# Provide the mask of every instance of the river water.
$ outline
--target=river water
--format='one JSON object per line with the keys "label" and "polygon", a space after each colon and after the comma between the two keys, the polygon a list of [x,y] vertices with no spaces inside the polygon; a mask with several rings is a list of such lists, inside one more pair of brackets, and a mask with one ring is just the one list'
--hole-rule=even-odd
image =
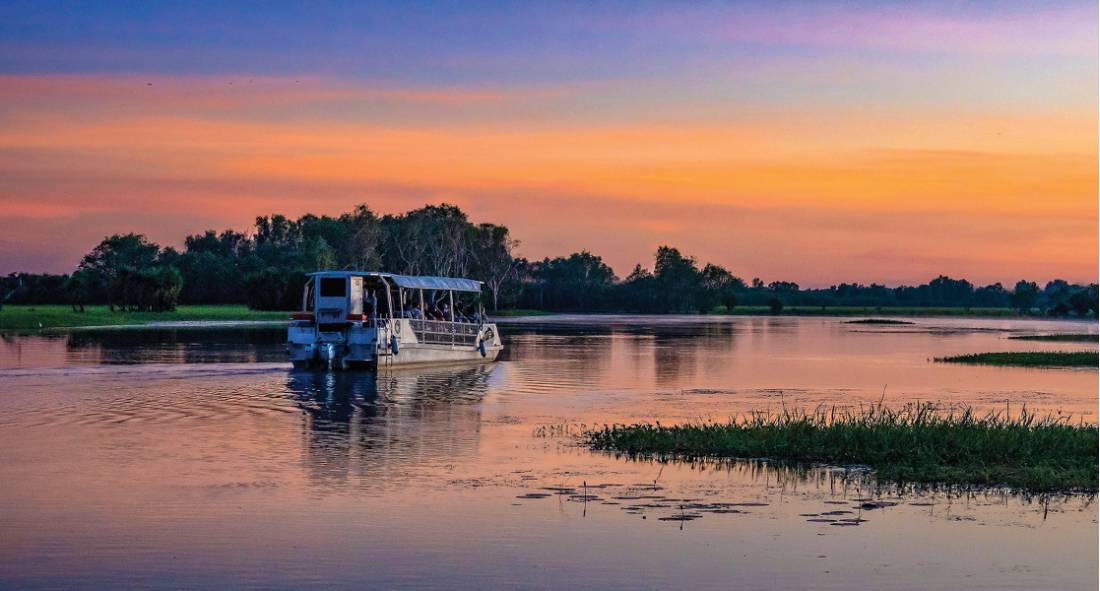
{"label": "river water", "polygon": [[0,588],[263,588],[668,588],[1089,589],[1097,580],[1097,510],[1093,499],[1081,496],[1029,498],[998,491],[977,493],[871,488],[868,479],[830,467],[781,467],[758,463],[695,465],[629,460],[580,448],[575,435],[590,427],[615,422],[719,420],[752,410],[927,401],[1017,412],[1022,406],[1096,423],[1097,370],[995,368],[939,364],[930,358],[967,352],[1096,349],[1095,343],[1050,343],[1009,339],[1014,335],[1098,331],[1094,323],[967,319],[917,319],[905,326],[858,325],[830,317],[552,317],[514,319],[501,325],[508,349],[491,365],[365,374],[293,373],[285,361],[281,328],[203,328],[74,332],[70,335],[7,337],[0,341]]}

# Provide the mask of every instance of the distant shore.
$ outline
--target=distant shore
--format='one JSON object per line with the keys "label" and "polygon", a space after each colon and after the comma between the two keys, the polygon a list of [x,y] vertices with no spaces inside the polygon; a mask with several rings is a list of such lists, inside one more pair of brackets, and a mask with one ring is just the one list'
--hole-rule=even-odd
{"label": "distant shore", "polygon": [[[883,316],[892,317],[904,316],[911,317],[974,317],[997,318],[1039,318],[1020,314],[1017,310],[1010,308],[921,307],[905,306],[889,307],[867,306],[785,306],[780,313],[773,313],[768,306],[737,306],[731,310],[720,307],[706,315],[782,316],[815,316],[866,317],[870,318]],[[666,314],[651,314],[632,312],[607,310],[593,311],[580,311],[572,310],[555,312],[531,309],[522,310],[503,310],[489,315],[503,317],[530,316],[540,316],[558,314],[620,314],[661,316]],[[888,322],[888,324],[905,324],[902,322]],[[867,324],[884,323],[871,321]]]}
{"label": "distant shore", "polygon": [[[34,332],[39,330],[90,327],[130,326],[169,322],[218,321],[280,321],[288,319],[289,311],[263,311],[253,310],[242,304],[221,305],[184,305],[171,312],[111,312],[106,305],[87,305],[84,312],[75,312],[67,305],[5,305],[0,312],[0,332]],[[784,308],[780,316],[895,317],[899,316],[918,317],[975,317],[998,318],[1029,318],[1010,308],[914,307],[849,307],[791,306]],[[768,306],[740,306],[731,310],[718,309],[711,315],[773,316]],[[490,317],[550,316],[557,312],[529,309],[515,309],[490,313]]]}

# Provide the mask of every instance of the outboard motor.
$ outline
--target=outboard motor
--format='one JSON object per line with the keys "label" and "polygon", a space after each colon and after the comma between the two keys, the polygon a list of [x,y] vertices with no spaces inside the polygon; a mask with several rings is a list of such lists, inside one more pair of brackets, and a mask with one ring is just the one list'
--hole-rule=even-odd
{"label": "outboard motor", "polygon": [[332,369],[336,354],[334,343],[325,343],[319,350],[321,358],[325,363],[329,369]]}

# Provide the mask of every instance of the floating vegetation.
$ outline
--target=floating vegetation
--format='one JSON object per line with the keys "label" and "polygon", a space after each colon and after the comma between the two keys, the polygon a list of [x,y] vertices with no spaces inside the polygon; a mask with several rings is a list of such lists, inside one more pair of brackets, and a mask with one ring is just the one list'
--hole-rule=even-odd
{"label": "floating vegetation", "polygon": [[568,495],[576,494],[577,492],[576,488],[571,487],[557,486],[548,486],[546,487],[542,487],[541,490],[551,491],[557,494]]}
{"label": "floating vegetation", "polygon": [[852,320],[844,322],[847,324],[872,325],[912,325],[916,323],[909,321],[889,319],[873,318],[869,318],[867,319]]}
{"label": "floating vegetation", "polygon": [[585,424],[569,423],[559,423],[561,424],[545,425],[539,426],[533,430],[533,436],[537,438],[567,438],[579,436],[590,429]]}
{"label": "floating vegetation", "polygon": [[1097,367],[1100,360],[1096,351],[1052,351],[1050,352],[1001,352],[972,354],[935,358],[935,362],[974,364],[1004,366],[1035,367]]}
{"label": "floating vegetation", "polygon": [[554,495],[547,493],[528,493],[519,495],[515,498],[522,499],[540,499],[549,497]]}
{"label": "floating vegetation", "polygon": [[667,516],[663,517],[659,517],[658,520],[663,521],[690,521],[701,518],[701,515],[695,514],[678,514],[676,515]]}
{"label": "floating vegetation", "polygon": [[1041,341],[1052,342],[1086,342],[1097,343],[1099,337],[1095,334],[1047,334],[1045,335],[1024,335],[1010,336],[1009,338],[1015,340]]}
{"label": "floating vegetation", "polygon": [[[635,457],[648,457],[663,461],[672,459],[697,460],[764,458],[789,462],[868,466],[875,481],[956,486],[1003,486],[1024,492],[1075,491],[1096,492],[1098,475],[1098,431],[1096,425],[1070,424],[1068,416],[1039,416],[1024,409],[1015,417],[1004,411],[978,415],[969,408],[944,410],[933,404],[911,404],[895,411],[880,404],[854,411],[836,409],[807,412],[754,413],[723,424],[691,424],[671,427],[658,424],[616,425],[589,432],[584,438],[591,447]],[[873,499],[859,499],[860,503],[882,503]],[[746,502],[730,505],[755,506]]]}

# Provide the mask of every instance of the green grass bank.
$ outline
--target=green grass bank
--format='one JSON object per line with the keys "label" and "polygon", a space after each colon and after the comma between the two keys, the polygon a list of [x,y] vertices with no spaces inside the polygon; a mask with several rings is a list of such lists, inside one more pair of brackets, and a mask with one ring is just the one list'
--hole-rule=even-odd
{"label": "green grass bank", "polygon": [[1027,367],[1098,367],[1100,360],[1096,351],[1051,351],[1047,352],[1003,352],[981,353],[935,358],[935,362],[1004,366]]}
{"label": "green grass bank", "polygon": [[629,455],[669,459],[694,459],[713,458],[744,459],[766,458],[781,461],[870,466],[878,479],[893,482],[977,486],[1004,486],[1032,492],[1075,491],[1096,492],[1098,473],[1098,433],[1096,425],[1070,424],[1065,418],[1041,417],[1025,412],[1014,418],[998,412],[980,416],[968,409],[946,413],[930,405],[910,405],[898,411],[879,406],[854,413],[827,411],[753,414],[725,424],[695,424],[669,427],[656,424],[618,425],[588,432],[584,437],[591,448]]}
{"label": "green grass bank", "polygon": [[189,321],[256,321],[287,320],[289,312],[254,311],[243,305],[214,305],[180,306],[173,312],[111,312],[107,306],[87,306],[83,313],[73,311],[70,306],[58,305],[8,306],[0,310],[0,331],[30,332],[46,329],[71,328],[94,326],[115,326],[138,325],[154,322]]}

